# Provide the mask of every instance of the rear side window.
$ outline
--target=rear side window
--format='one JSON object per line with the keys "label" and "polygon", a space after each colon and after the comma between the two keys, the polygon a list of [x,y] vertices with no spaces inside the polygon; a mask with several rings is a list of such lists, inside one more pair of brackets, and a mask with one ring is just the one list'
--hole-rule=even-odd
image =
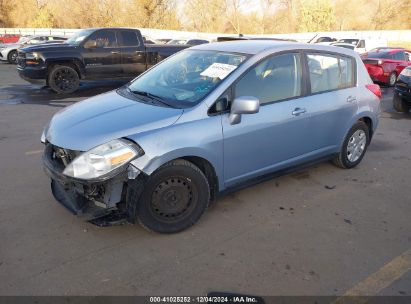
{"label": "rear side window", "polygon": [[139,41],[137,36],[135,32],[131,31],[120,31],[120,33],[122,40],[122,46],[139,46]]}
{"label": "rear side window", "polygon": [[308,61],[309,75],[311,86],[311,92],[316,93],[346,88],[353,86],[354,82],[353,59],[348,57],[318,54],[307,54]]}
{"label": "rear side window", "polygon": [[397,52],[393,54],[393,58],[394,60],[398,60],[405,61],[406,60],[405,55],[405,53],[401,51],[399,52]]}
{"label": "rear side window", "polygon": [[296,97],[301,95],[301,75],[300,54],[283,54],[281,55],[276,55],[264,60],[247,72],[235,86],[235,97],[246,96],[253,96],[258,98],[262,104],[278,101],[285,99]]}

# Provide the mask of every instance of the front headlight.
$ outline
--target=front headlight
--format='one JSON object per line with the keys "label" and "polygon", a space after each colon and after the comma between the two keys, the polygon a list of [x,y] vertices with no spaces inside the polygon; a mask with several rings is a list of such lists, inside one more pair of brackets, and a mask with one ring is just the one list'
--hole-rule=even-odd
{"label": "front headlight", "polygon": [[114,140],[108,143],[101,145],[79,155],[67,166],[63,172],[65,175],[76,178],[85,179],[92,179],[101,177],[124,165],[133,159],[144,154],[143,150],[136,145],[128,141],[119,139],[121,140]]}
{"label": "front headlight", "polygon": [[408,77],[411,77],[411,70],[410,68],[406,68],[404,69],[403,69],[401,73],[400,74],[400,75]]}
{"label": "front headlight", "polygon": [[30,52],[26,53],[26,59],[31,60],[37,60],[39,58],[39,54],[36,52]]}

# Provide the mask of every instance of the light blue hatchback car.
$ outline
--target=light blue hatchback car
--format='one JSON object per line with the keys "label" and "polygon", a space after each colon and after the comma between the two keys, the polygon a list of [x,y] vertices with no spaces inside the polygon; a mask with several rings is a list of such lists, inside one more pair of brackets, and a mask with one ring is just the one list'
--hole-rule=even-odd
{"label": "light blue hatchback car", "polygon": [[42,140],[45,144],[43,160],[45,170],[51,178],[52,191],[56,199],[73,212],[98,225],[111,225],[125,220],[138,222],[148,229],[163,233],[172,233],[186,229],[195,223],[218,194],[319,160],[331,159],[341,168],[352,168],[360,163],[378,125],[381,91],[371,80],[359,56],[351,50],[326,46],[295,43],[253,40],[206,44],[186,49],[163,61],[118,90],[99,95],[66,108],[55,115],[43,133]]}

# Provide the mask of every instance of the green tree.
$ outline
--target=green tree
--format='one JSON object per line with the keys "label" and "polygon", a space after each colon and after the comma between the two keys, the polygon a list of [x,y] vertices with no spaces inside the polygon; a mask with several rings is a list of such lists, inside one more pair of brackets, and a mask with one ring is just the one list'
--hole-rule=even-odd
{"label": "green tree", "polygon": [[52,28],[56,25],[55,20],[53,15],[50,11],[45,5],[38,10],[37,14],[34,19],[30,22],[29,26],[35,28]]}
{"label": "green tree", "polygon": [[298,19],[299,21],[298,30],[302,32],[330,31],[335,23],[334,10],[333,6],[330,0],[301,0],[299,10],[299,14]]}

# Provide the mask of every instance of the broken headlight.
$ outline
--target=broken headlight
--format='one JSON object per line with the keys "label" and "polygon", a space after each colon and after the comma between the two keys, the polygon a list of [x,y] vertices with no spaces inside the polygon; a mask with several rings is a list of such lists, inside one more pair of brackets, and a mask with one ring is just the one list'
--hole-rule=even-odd
{"label": "broken headlight", "polygon": [[121,167],[133,159],[144,154],[143,150],[134,143],[121,139],[119,140],[114,140],[96,147],[77,156],[65,169],[62,173],[68,176],[81,179],[94,179],[105,175]]}

